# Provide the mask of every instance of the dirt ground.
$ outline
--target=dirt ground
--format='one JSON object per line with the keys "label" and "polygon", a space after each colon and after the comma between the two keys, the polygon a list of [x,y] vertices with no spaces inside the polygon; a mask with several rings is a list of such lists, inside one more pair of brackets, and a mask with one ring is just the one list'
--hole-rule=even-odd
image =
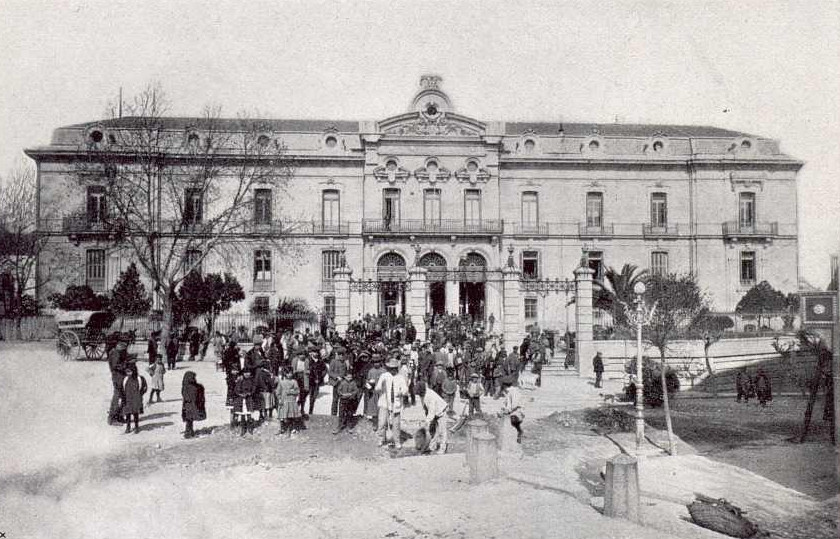
{"label": "dirt ground", "polygon": [[[784,485],[822,500],[837,496],[840,490],[834,467],[826,465],[836,460],[835,448],[830,442],[830,424],[822,420],[822,397],[817,401],[807,441],[801,445],[798,441],[802,428],[806,399],[798,396],[778,396],[764,408],[756,402],[738,403],[731,397],[707,398],[676,398],[672,404],[672,417],[675,433],[699,453],[714,459],[748,469]],[[653,427],[665,429],[664,413],[661,408],[646,410],[647,420]]]}
{"label": "dirt ground", "polygon": [[[465,483],[463,431],[452,437],[451,456],[418,457],[409,438],[401,453],[379,447],[370,422],[359,418],[352,430],[332,436],[333,419],[328,415],[329,394],[320,397],[307,429],[291,436],[279,435],[277,421],[266,422],[244,438],[229,428],[224,401],[224,379],[211,362],[182,363],[167,375],[163,403],[147,406],[138,434],[122,434],[122,428],[105,423],[111,387],[105,362],[60,362],[48,343],[0,344],[0,529],[11,537],[240,537],[283,536],[293,529],[298,537],[502,537],[514,532],[521,537],[546,537],[546,530],[562,530],[570,537],[666,537],[670,534],[604,518],[588,506],[587,497],[603,495],[599,474],[604,458],[582,455],[564,487],[551,491],[508,482],[477,488]],[[744,467],[822,499],[837,493],[836,481],[826,464],[834,455],[817,420],[813,441],[802,445],[786,442],[798,420],[801,401],[779,399],[767,410],[708,399],[676,400],[675,419],[678,434],[708,456]],[[539,420],[529,415],[523,446],[525,455],[554,467],[582,451],[589,439],[607,455],[617,450],[599,433],[621,428],[622,415],[599,410],[557,414]],[[184,441],[180,410],[180,380],[189,368],[206,387],[208,420],[198,424],[200,437]],[[415,430],[421,411],[415,406],[404,413],[405,438]],[[489,398],[485,407],[492,412],[500,403]],[[654,426],[661,418],[654,410],[649,415]],[[509,507],[515,506],[521,518],[511,518]]]}

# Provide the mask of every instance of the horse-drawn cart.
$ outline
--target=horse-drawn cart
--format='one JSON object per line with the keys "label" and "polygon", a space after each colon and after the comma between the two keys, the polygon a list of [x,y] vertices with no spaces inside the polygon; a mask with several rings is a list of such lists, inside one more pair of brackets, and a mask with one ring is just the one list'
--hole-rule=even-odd
{"label": "horse-drawn cart", "polygon": [[105,311],[61,311],[56,314],[57,330],[56,350],[63,360],[79,359],[83,353],[85,358],[95,360],[101,360],[106,359],[106,338],[108,330],[116,318],[113,313]]}

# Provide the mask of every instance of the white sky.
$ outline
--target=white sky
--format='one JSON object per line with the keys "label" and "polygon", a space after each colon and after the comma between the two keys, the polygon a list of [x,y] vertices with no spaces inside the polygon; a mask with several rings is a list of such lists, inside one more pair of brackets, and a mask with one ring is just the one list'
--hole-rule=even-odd
{"label": "white sky", "polygon": [[160,80],[174,104],[173,114],[198,115],[205,104],[220,104],[228,116],[242,109],[268,117],[374,120],[404,112],[423,72],[437,72],[459,112],[484,120],[584,121],[641,123],[708,124],[780,139],[783,150],[806,163],[799,176],[801,276],[818,286],[827,285],[829,254],[840,250],[840,2],[791,1],[581,2],[437,2],[191,1],[169,2],[0,0],[0,175],[10,170],[25,148],[48,143],[54,127],[98,119],[121,86],[128,97],[153,80]]}

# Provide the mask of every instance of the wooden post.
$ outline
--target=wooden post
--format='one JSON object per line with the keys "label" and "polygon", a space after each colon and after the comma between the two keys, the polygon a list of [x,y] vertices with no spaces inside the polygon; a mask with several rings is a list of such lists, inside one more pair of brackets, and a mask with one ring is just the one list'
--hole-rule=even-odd
{"label": "wooden post", "polygon": [[468,458],[468,464],[470,471],[470,483],[477,484],[497,478],[499,473],[498,454],[495,437],[488,432],[480,432],[473,435],[471,443],[474,447],[472,454]]}

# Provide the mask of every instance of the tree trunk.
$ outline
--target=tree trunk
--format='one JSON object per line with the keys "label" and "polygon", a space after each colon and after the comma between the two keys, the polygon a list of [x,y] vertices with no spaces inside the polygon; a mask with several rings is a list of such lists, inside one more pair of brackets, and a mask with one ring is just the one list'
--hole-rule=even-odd
{"label": "tree trunk", "polygon": [[709,376],[709,380],[712,393],[714,397],[717,397],[717,386],[710,360],[708,351],[710,347],[706,346],[704,348],[704,352],[706,367]]}
{"label": "tree trunk", "polygon": [[165,350],[168,343],[172,328],[173,320],[173,305],[169,289],[165,289],[161,299],[161,306],[162,314],[160,343]]}
{"label": "tree trunk", "polygon": [[[810,383],[810,396],[806,407],[804,419],[803,430],[799,442],[804,444],[809,430],[813,411],[818,394],[822,379],[822,375],[824,368],[826,354],[818,351],[818,360],[815,371]],[[832,398],[828,394],[826,398]]]}
{"label": "tree trunk", "polygon": [[668,391],[666,379],[666,363],[664,350],[660,350],[661,362],[661,383],[663,394],[663,404],[665,415],[669,447],[669,454],[672,456],[676,455],[676,447],[674,439],[671,415],[670,411]]}

